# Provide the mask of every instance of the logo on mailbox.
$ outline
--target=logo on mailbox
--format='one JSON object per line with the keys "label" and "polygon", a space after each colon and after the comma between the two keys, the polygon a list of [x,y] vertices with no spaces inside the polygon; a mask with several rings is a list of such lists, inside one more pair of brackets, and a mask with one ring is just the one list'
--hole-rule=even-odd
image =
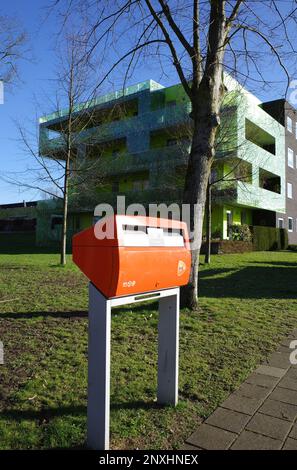
{"label": "logo on mailbox", "polygon": [[134,287],[136,283],[136,281],[134,280],[132,281],[127,281],[123,282],[123,287]]}
{"label": "logo on mailbox", "polygon": [[179,259],[178,264],[177,275],[180,276],[182,276],[186,270],[186,265],[184,261],[180,260]]}

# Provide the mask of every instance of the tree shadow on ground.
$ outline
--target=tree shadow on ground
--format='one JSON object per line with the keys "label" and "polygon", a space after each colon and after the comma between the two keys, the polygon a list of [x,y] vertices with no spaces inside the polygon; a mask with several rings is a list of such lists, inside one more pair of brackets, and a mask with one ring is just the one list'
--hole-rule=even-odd
{"label": "tree shadow on ground", "polygon": [[84,318],[88,318],[88,311],[82,311],[54,312],[50,312],[42,311],[44,312],[37,311],[39,312],[8,312],[0,313],[0,319],[33,319],[42,317],[43,318],[54,318],[67,319]]}
{"label": "tree shadow on ground", "polygon": [[267,298],[268,299],[285,299],[283,298],[297,299],[297,267],[296,263],[292,263],[288,266],[280,262],[279,264],[259,265],[246,266],[236,270],[230,269],[221,269],[205,270],[200,273],[200,296],[216,298],[217,297],[229,297],[247,299]]}
{"label": "tree shadow on ground", "polygon": [[297,268],[297,264],[296,262],[278,261],[255,261],[252,263],[250,264],[256,265],[260,264],[261,265],[275,266],[279,266],[293,268]]}
{"label": "tree shadow on ground", "polygon": [[[14,409],[5,409],[1,411],[1,419],[12,419],[18,422],[25,420],[38,420],[39,424],[46,423],[52,419],[57,417],[68,416],[87,416],[87,406],[78,405],[63,406],[54,408],[46,408],[37,410],[35,409],[23,409],[18,410]],[[110,410],[121,410],[125,409],[132,410],[145,409],[143,410],[163,408],[166,405],[160,405],[153,401],[138,401],[115,403],[111,401]]]}

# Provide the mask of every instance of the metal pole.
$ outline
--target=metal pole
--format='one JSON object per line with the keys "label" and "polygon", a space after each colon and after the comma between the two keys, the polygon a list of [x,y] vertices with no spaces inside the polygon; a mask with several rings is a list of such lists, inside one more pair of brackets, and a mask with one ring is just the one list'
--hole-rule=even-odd
{"label": "metal pole", "polygon": [[110,399],[110,342],[111,320],[111,305],[110,300],[106,299],[96,288],[91,282],[89,285],[89,334],[88,357],[88,398],[87,421],[87,443],[90,448],[97,450],[109,450],[109,444]]}
{"label": "metal pole", "polygon": [[178,402],[178,375],[179,353],[179,289],[177,289],[176,294],[168,297],[164,297],[159,300],[159,312],[158,335],[158,382],[157,401],[161,404],[171,404],[176,406]]}
{"label": "metal pole", "polygon": [[159,316],[158,333],[159,337],[158,354],[158,388],[157,395],[159,403],[176,405],[178,401],[178,365],[179,343],[179,288],[175,288],[161,291],[156,291],[142,295],[128,296],[109,299],[105,298],[91,282],[89,288],[89,335],[88,358],[88,398],[87,421],[87,442],[89,447],[95,450],[109,450],[110,398],[110,351],[111,329],[111,307],[146,301],[159,298]]}

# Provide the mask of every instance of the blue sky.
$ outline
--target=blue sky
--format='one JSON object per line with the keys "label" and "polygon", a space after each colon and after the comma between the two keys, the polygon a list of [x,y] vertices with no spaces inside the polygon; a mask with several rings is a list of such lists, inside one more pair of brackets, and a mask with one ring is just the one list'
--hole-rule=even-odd
{"label": "blue sky", "polygon": [[[15,85],[12,91],[6,91],[4,104],[0,106],[0,170],[2,174],[6,172],[25,171],[28,166],[32,165],[28,156],[21,147],[18,141],[18,132],[14,121],[18,120],[34,132],[37,125],[37,114],[43,114],[37,109],[36,100],[40,103],[45,114],[52,111],[46,99],[45,93],[49,85],[47,79],[54,76],[55,64],[55,56],[53,51],[55,34],[57,27],[55,16],[51,16],[45,21],[45,7],[49,5],[49,0],[13,0],[7,1],[3,0],[1,14],[18,18],[23,27],[28,32],[30,53],[33,57],[33,61],[24,61],[20,64],[19,69],[22,82]],[[15,186],[8,185],[0,180],[0,204],[25,200],[39,199],[43,197],[38,191],[21,189]],[[158,72],[153,66],[147,67],[142,65],[136,72],[130,84],[152,78],[158,82],[160,78]],[[265,91],[261,90],[258,95],[261,100],[277,99],[279,95],[275,87]],[[177,82],[176,76],[172,75],[161,81],[165,86]],[[274,80],[281,80],[283,77],[276,67],[267,72],[273,74]]]}
{"label": "blue sky", "polygon": [[[51,37],[55,29],[54,18],[49,19],[44,26],[40,26],[45,13],[41,6],[48,4],[43,0],[14,0],[2,2],[2,13],[13,18],[17,17],[29,36],[28,46],[31,50],[32,61],[22,61],[19,66],[19,70],[21,81],[16,83],[12,90],[4,90],[4,104],[0,106],[0,150],[1,172],[24,171],[28,165],[28,158],[18,142],[18,133],[14,121],[18,120],[23,123],[28,123],[34,130],[34,124],[36,109],[34,95],[39,99],[42,94],[42,89],[46,88],[46,80],[52,73],[53,54]],[[18,202],[24,199],[29,200],[41,197],[36,191],[25,191],[0,181],[0,203]]]}

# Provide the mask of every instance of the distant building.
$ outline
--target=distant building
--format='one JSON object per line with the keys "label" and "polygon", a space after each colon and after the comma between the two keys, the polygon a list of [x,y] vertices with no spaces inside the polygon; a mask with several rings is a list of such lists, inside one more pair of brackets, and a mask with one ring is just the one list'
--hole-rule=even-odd
{"label": "distant building", "polygon": [[285,100],[283,99],[263,103],[262,108],[285,127],[285,145],[286,167],[286,209],[285,213],[276,213],[276,223],[278,227],[288,229],[289,244],[297,244],[297,113],[296,109]]}
{"label": "distant building", "polygon": [[0,232],[22,232],[35,231],[37,218],[36,213],[37,201],[32,201],[28,202],[24,201],[22,203],[0,204]]}

